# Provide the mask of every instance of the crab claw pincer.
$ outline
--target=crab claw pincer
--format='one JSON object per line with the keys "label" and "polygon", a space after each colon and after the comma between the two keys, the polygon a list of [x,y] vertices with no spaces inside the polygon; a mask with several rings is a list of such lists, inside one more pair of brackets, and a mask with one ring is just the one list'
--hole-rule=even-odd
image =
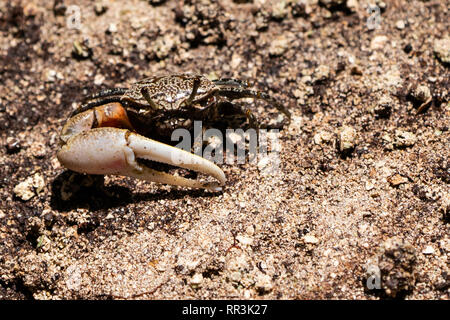
{"label": "crab claw pincer", "polygon": [[[84,131],[69,138],[56,155],[62,165],[71,170],[78,172],[90,174],[100,174],[123,175],[154,182],[193,188],[202,188],[214,191],[221,191],[221,185],[225,184],[226,178],[222,170],[212,162],[189,152],[156,141],[124,129],[104,127]],[[159,162],[195,171],[214,177],[219,182],[204,182],[173,175],[152,169],[138,162],[137,159],[145,159]]]}

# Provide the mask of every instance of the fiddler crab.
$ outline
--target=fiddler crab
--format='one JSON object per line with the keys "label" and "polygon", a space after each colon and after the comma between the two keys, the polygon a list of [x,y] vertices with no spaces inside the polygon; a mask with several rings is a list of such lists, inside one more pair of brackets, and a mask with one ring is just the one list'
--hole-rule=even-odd
{"label": "fiddler crab", "polygon": [[[263,99],[285,114],[287,121],[291,118],[285,107],[265,93],[249,89],[248,84],[240,80],[228,79],[210,80],[203,75],[175,74],[176,75],[149,77],[132,84],[130,88],[117,88],[102,91],[86,98],[80,107],[71,114],[60,134],[61,147],[57,154],[57,158],[64,167],[76,172],[101,175],[122,175],[154,182],[192,188],[201,188],[218,192],[226,182],[225,174],[218,166],[206,159],[186,151],[146,137],[153,130],[163,129],[174,119],[220,119],[219,104],[242,98]],[[155,170],[146,165],[145,159],[195,171],[215,178],[218,182],[205,182]],[[251,124],[255,125],[255,119],[247,109],[245,114]]]}

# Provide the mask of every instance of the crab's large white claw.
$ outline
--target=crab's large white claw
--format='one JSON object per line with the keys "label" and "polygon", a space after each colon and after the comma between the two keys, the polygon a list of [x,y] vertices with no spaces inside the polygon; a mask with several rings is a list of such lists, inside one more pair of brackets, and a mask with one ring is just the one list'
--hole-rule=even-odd
{"label": "crab's large white claw", "polygon": [[[62,165],[71,170],[78,172],[92,174],[102,174],[123,175],[154,182],[194,188],[203,188],[215,191],[221,191],[220,185],[225,184],[226,178],[222,170],[211,162],[203,158],[180,149],[147,138],[124,129],[105,127],[84,131],[71,137],[60,149],[57,156]],[[220,183],[208,183],[172,175],[152,169],[137,163],[136,158],[146,159],[164,163],[196,171],[214,177]]]}

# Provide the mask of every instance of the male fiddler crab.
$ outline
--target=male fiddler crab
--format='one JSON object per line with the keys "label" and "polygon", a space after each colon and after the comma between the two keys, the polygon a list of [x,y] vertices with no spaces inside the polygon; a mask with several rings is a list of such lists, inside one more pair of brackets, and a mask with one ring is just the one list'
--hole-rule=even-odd
{"label": "male fiddler crab", "polygon": [[[104,175],[122,175],[159,183],[194,188],[201,188],[219,192],[226,181],[225,174],[217,165],[206,159],[181,149],[157,141],[144,136],[153,130],[165,129],[172,119],[218,119],[221,115],[218,106],[222,103],[232,105],[230,101],[242,98],[263,99],[281,111],[289,122],[290,114],[286,108],[265,93],[249,89],[248,84],[240,80],[228,79],[210,80],[203,75],[177,74],[166,76],[149,77],[135,83],[129,88],[117,88],[102,91],[86,98],[80,107],[72,113],[61,132],[60,138],[62,146],[57,154],[60,163],[68,169],[82,173]],[[218,182],[204,182],[156,170],[147,165],[145,159],[195,171],[215,178]],[[245,112],[250,124],[254,126],[256,121],[250,111]]]}

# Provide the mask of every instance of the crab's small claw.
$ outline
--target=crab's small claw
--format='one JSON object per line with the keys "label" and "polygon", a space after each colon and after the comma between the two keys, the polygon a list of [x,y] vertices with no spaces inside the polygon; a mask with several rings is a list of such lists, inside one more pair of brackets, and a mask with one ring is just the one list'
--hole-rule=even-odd
{"label": "crab's small claw", "polygon": [[[77,172],[92,174],[102,174],[123,175],[154,182],[194,188],[202,188],[214,191],[221,191],[221,186],[226,182],[226,178],[222,170],[210,161],[181,149],[170,146],[142,136],[125,129],[103,127],[84,131],[69,138],[57,154],[59,161],[67,168]],[[196,171],[214,177],[218,182],[204,182],[173,175],[155,170],[137,162],[139,158],[160,162]]]}

